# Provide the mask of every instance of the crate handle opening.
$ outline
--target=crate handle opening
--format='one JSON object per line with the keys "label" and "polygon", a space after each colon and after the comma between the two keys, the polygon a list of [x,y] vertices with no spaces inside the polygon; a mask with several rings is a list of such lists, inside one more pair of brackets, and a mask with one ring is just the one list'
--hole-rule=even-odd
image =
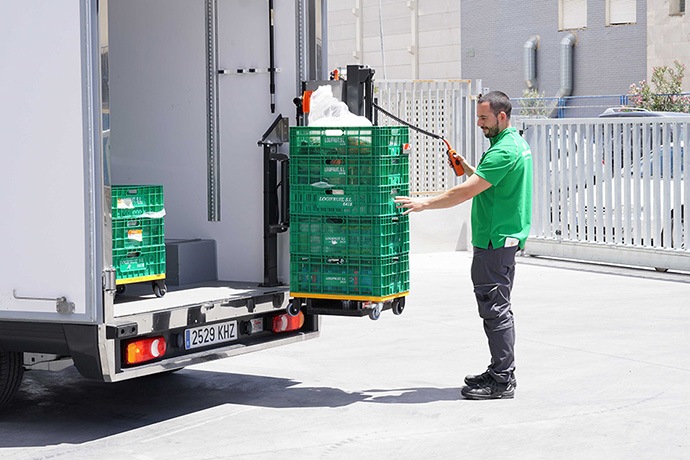
{"label": "crate handle opening", "polygon": [[343,135],[344,133],[344,131],[339,129],[328,129],[324,131],[324,135],[330,137],[339,137]]}

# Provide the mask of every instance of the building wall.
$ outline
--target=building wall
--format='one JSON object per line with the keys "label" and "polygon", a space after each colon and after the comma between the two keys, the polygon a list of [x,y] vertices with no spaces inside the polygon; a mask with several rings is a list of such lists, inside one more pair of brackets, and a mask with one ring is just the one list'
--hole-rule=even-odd
{"label": "building wall", "polygon": [[[533,35],[539,36],[540,44],[537,54],[538,91],[548,97],[555,97],[560,87],[560,42],[569,31],[558,31],[559,17],[557,0],[546,2],[542,1],[516,2],[508,0],[488,0],[484,2],[462,0],[462,78],[475,80],[481,78],[485,88],[504,91],[511,97],[521,97],[525,88],[523,65],[523,45]],[[647,5],[645,0],[637,0],[637,24],[606,26],[606,15],[605,2],[600,0],[588,0],[587,5],[587,28],[571,31],[577,36],[577,42],[573,50],[573,96],[623,94],[628,92],[630,84],[645,78],[646,72]]]}
{"label": "building wall", "polygon": [[[674,61],[690,66],[690,13],[670,15],[671,5],[669,0],[648,0],[648,11],[647,15],[648,27],[647,60],[648,58],[648,65],[646,77],[650,82],[652,73],[654,67],[665,66],[674,67]],[[687,73],[683,83],[683,92],[690,92],[690,79]]]}
{"label": "building wall", "polygon": [[[348,65],[357,64],[368,65],[376,70],[376,79],[460,79],[460,5],[458,1],[442,0],[427,0],[423,2],[412,2],[409,7],[407,0],[382,0],[381,16],[383,20],[383,48],[381,42],[378,0],[340,0],[328,2],[328,49],[329,69],[344,68]],[[383,63],[382,48],[385,52],[385,69]]]}
{"label": "building wall", "polygon": [[[391,79],[482,79],[485,87],[505,90],[511,97],[520,97],[525,87],[523,69],[523,45],[533,34],[540,37],[540,47],[537,54],[538,90],[548,96],[555,96],[560,86],[560,41],[568,32],[558,30],[558,0],[519,2],[505,0],[471,1],[427,0],[419,3],[416,10],[408,8],[406,0],[383,0],[382,5],[386,67],[385,76]],[[672,66],[675,60],[690,66],[690,13],[670,15],[672,0],[637,0],[637,24],[606,27],[604,0],[588,0],[587,28],[573,31],[578,38],[574,51],[574,76],[573,95],[627,94],[630,84],[651,78],[652,68],[663,65]],[[344,68],[349,64],[365,64],[377,69],[377,78],[384,78],[379,29],[378,0],[340,0],[328,2],[329,68]],[[357,17],[353,12],[361,3],[361,48],[357,44]],[[690,93],[690,78],[685,78],[683,90]],[[411,52],[416,40],[417,59]],[[417,34],[413,35],[415,15]]]}

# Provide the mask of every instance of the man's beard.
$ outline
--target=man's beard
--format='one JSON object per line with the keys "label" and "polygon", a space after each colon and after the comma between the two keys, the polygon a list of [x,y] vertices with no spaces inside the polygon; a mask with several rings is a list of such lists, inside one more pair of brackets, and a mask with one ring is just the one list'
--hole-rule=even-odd
{"label": "man's beard", "polygon": [[484,130],[484,133],[485,137],[490,139],[498,135],[499,133],[499,129],[497,125],[492,127],[487,127],[485,132]]}

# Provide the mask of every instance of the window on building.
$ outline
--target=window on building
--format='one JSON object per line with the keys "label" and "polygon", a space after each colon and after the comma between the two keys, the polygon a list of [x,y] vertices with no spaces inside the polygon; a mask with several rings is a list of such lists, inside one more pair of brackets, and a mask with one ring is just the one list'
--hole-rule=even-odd
{"label": "window on building", "polygon": [[681,15],[685,13],[685,0],[672,0],[668,3],[670,3],[670,14],[673,15]]}
{"label": "window on building", "polygon": [[628,24],[636,23],[637,0],[606,0],[607,25]]}
{"label": "window on building", "polygon": [[559,30],[575,29],[579,29],[587,27],[587,0],[559,0]]}

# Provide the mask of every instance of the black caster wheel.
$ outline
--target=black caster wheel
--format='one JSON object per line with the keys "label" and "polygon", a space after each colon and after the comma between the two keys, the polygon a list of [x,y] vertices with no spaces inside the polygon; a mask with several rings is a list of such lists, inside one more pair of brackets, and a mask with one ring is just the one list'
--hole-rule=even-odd
{"label": "black caster wheel", "polygon": [[402,297],[395,300],[392,307],[392,310],[395,315],[401,315],[405,307],[405,299],[406,298]]}
{"label": "black caster wheel", "polygon": [[126,285],[117,285],[116,288],[116,293],[117,295],[121,295],[125,293],[126,291]]}
{"label": "black caster wheel", "polygon": [[300,305],[296,302],[293,300],[291,300],[288,305],[287,310],[287,314],[290,316],[295,317],[299,315],[300,311]]}
{"label": "black caster wheel", "polygon": [[156,296],[156,297],[160,298],[164,296],[166,294],[167,290],[167,286],[164,284],[161,285],[157,283],[153,283],[153,291]]}

